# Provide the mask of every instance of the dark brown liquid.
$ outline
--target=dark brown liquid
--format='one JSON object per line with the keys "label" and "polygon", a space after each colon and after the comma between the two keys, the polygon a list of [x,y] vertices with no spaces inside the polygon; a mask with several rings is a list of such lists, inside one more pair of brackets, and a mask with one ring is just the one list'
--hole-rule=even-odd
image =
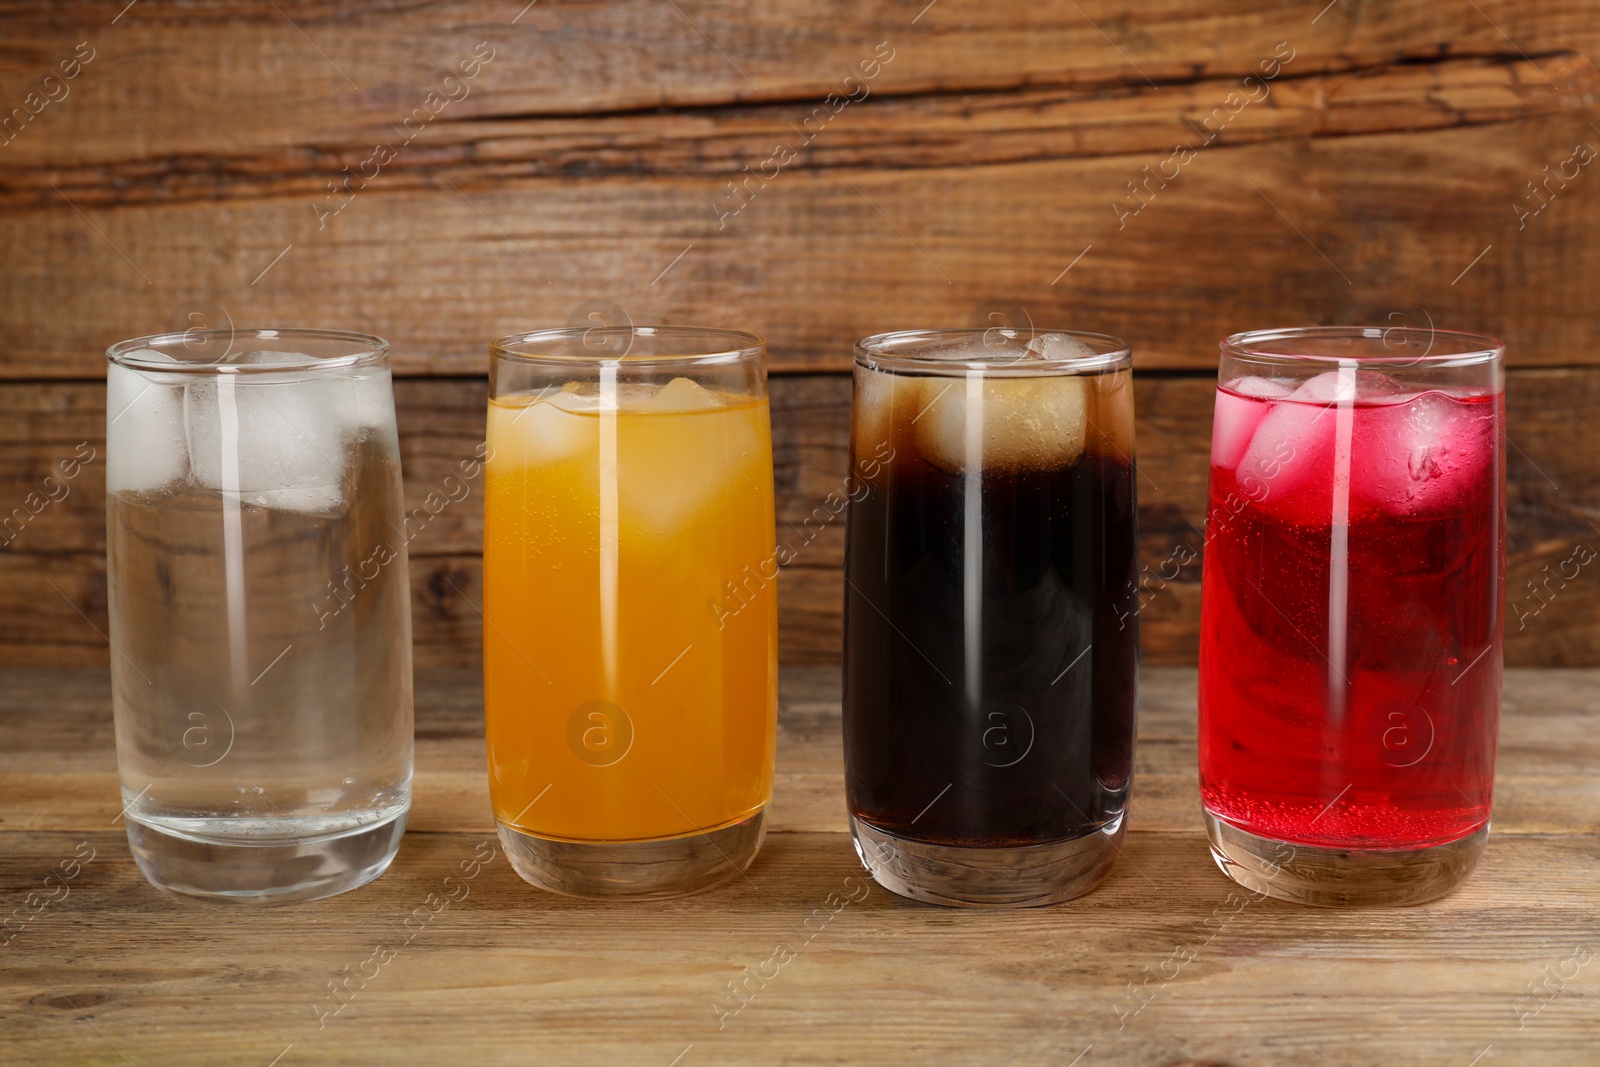
{"label": "dark brown liquid", "polygon": [[[966,477],[928,465],[908,442],[857,491],[849,509],[846,548],[844,729],[848,804],[857,818],[893,834],[939,844],[982,846],[1026,845],[1080,837],[1122,816],[1130,783],[1137,660],[1135,501],[1130,459],[1091,449],[1057,470],[984,470],[981,479],[981,551],[967,552]],[[982,569],[975,614],[969,615],[968,558]]]}

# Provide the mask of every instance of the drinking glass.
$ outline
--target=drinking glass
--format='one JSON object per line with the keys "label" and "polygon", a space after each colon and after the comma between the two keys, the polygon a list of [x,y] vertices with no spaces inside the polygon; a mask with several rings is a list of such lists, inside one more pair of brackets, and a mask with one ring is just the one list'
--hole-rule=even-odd
{"label": "drinking glass", "polygon": [[1504,567],[1503,344],[1492,337],[1430,329],[1318,327],[1241,333],[1223,341],[1212,446],[1200,641],[1199,744],[1201,791],[1213,857],[1230,878],[1258,892],[1309,905],[1410,904],[1441,897],[1468,876],[1487,842],[1501,689]]}
{"label": "drinking glass", "polygon": [[662,326],[551,329],[502,338],[492,344],[487,442],[484,572],[484,664],[490,794],[504,851],[521,877],[543,889],[583,897],[663,897],[702,891],[740,875],[760,848],[772,789],[776,731],[776,573],[772,457],[763,342],[752,334],[725,330]]}
{"label": "drinking glass", "polygon": [[107,352],[107,528],[108,600],[118,761],[129,842],[142,873],[158,888],[195,896],[249,902],[313,899],[350,890],[381,874],[397,851],[409,809],[412,762],[412,693],[409,598],[397,435],[386,341],[369,335],[309,329],[176,332],[119,342]]}
{"label": "drinking glass", "polygon": [[1129,346],[1102,334],[993,329],[908,331],[871,336],[856,345],[845,577],[844,741],[850,822],[859,855],[878,883],[907,897],[950,905],[1023,906],[1057,903],[1093,889],[1108,874],[1122,834],[1131,776],[1137,660],[1135,505]]}

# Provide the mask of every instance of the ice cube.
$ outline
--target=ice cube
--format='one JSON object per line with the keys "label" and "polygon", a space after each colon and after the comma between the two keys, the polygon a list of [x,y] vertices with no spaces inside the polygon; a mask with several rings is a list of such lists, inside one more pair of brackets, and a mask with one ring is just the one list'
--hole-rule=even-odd
{"label": "ice cube", "polygon": [[1304,381],[1292,394],[1298,399],[1313,403],[1332,404],[1359,399],[1364,403],[1402,401],[1416,394],[1406,391],[1399,381],[1389,375],[1369,370],[1329,370]]}
{"label": "ice cube", "polygon": [[[1353,408],[1355,393],[1353,378],[1341,385],[1339,371],[1333,371],[1311,378],[1287,397],[1271,398],[1237,464],[1236,475],[1241,490],[1264,507],[1294,521],[1309,524],[1326,523],[1331,516],[1336,436],[1341,404]],[[1223,416],[1223,393],[1219,391],[1219,421]],[[1255,402],[1234,398],[1239,406]]]}
{"label": "ice cube", "polygon": [[575,388],[560,391],[526,404],[492,404],[490,410],[489,441],[496,462],[512,469],[521,469],[555,463],[585,452],[595,453],[599,420],[593,416],[598,402],[598,396],[584,397]]}
{"label": "ice cube", "polygon": [[895,435],[895,413],[897,400],[904,408],[910,401],[916,404],[903,416],[907,422],[916,415],[921,406],[922,380],[872,370],[858,365],[855,369],[855,388],[852,415],[852,435],[854,451],[858,463],[867,457],[878,455],[885,445],[893,442]]}
{"label": "ice cube", "polygon": [[633,382],[588,382],[567,382],[558,390],[546,389],[534,395],[534,401],[542,400],[574,414],[591,414],[624,410],[643,410],[660,391],[657,387]]}
{"label": "ice cube", "polygon": [[1291,395],[1308,403],[1331,404],[1353,401],[1357,394],[1357,376],[1354,370],[1329,370],[1304,381]]}
{"label": "ice cube", "polygon": [[379,369],[366,371],[352,378],[352,388],[355,399],[355,410],[352,422],[352,429],[373,433],[386,434],[395,432],[395,413],[391,375],[387,370]]}
{"label": "ice cube", "polygon": [[[771,457],[767,442],[764,413],[753,407],[718,406],[668,418],[654,417],[650,414],[625,414],[617,420],[617,498],[621,528],[666,547],[682,529],[709,515],[714,516],[733,499],[745,499],[771,478]],[[682,391],[681,398],[687,401],[692,395]]]}
{"label": "ice cube", "polygon": [[[1075,377],[1011,377],[970,375],[965,378],[927,378],[922,383],[925,400],[914,427],[916,449],[927,462],[950,472],[962,472],[971,460],[991,469],[1054,469],[1075,461],[1085,445],[1086,401],[1083,381]],[[970,443],[968,438],[969,416],[977,421]]]}
{"label": "ice cube", "polygon": [[[182,376],[153,374],[112,363],[107,366],[107,491],[112,492],[158,490],[182,479],[188,466],[184,424]],[[168,355],[155,350],[143,350],[130,354],[146,361],[178,362]],[[180,384],[169,384],[175,378]]]}
{"label": "ice cube", "polygon": [[[244,503],[320,512],[336,506],[343,493],[346,444],[353,436],[359,408],[352,380],[346,377],[222,374],[189,384],[185,397],[185,419],[193,477],[203,486],[216,491],[237,492]],[[290,353],[252,353],[248,358],[251,363],[304,361],[307,357]]]}
{"label": "ice cube", "polygon": [[314,366],[316,362],[313,358],[304,353],[288,352],[272,350],[251,350],[241,352],[228,359],[228,363],[256,365],[260,364]]}
{"label": "ice cube", "polygon": [[1470,486],[1484,478],[1493,454],[1493,415],[1488,406],[1439,392],[1425,392],[1404,402],[1362,408],[1352,463],[1352,496],[1359,503],[1397,516],[1442,511],[1459,502]]}
{"label": "ice cube", "polygon": [[1130,373],[1125,370],[1096,375],[1084,380],[1092,400],[1092,411],[1089,415],[1092,447],[1102,455],[1115,460],[1131,461],[1133,454],[1133,402]]}
{"label": "ice cube", "polygon": [[640,406],[643,410],[684,414],[708,411],[724,406],[721,394],[709,390],[689,378],[678,377],[673,379]]}
{"label": "ice cube", "polygon": [[1060,333],[1044,333],[1036,336],[1028,343],[1028,352],[1038,358],[1055,361],[1085,358],[1097,355],[1094,349],[1071,335]]}
{"label": "ice cube", "polygon": [[1293,390],[1288,386],[1269,378],[1249,376],[1229,381],[1216,395],[1211,457],[1212,464],[1227,469],[1235,468],[1259,425],[1271,409],[1271,405],[1260,400],[1243,398],[1269,398],[1289,396]]}

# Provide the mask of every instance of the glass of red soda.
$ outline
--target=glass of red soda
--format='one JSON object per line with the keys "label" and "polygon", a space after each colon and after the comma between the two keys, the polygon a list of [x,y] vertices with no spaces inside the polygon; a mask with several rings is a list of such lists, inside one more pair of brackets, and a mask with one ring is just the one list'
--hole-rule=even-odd
{"label": "glass of red soda", "polygon": [[1505,494],[1503,344],[1492,337],[1430,329],[1315,327],[1238,333],[1222,343],[1212,445],[1200,639],[1199,750],[1201,792],[1213,858],[1235,882],[1273,897],[1322,906],[1419,903],[1446,895],[1470,874],[1488,838],[1502,677]]}

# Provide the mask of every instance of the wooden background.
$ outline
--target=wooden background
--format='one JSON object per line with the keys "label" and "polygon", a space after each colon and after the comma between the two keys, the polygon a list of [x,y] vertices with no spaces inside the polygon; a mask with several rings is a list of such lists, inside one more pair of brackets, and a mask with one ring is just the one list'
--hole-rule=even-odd
{"label": "wooden background", "polygon": [[[1600,173],[1572,161],[1580,144],[1600,149],[1600,6],[1591,0],[1307,0],[1010,3],[909,0],[340,3],[0,3],[0,111],[12,118],[0,156],[0,521],[0,666],[104,664],[103,348],[122,338],[203,322],[325,326],[378,332],[394,343],[408,497],[418,506],[482,440],[487,339],[507,332],[565,323],[598,307],[638,322],[700,323],[753,329],[771,342],[780,523],[799,521],[844,479],[850,342],[881,329],[966,325],[998,307],[1039,324],[1111,331],[1134,343],[1143,559],[1153,573],[1182,544],[1199,549],[1216,341],[1236,329],[1310,323],[1434,324],[1500,334],[1509,343],[1509,664],[1550,666],[1600,663],[1595,568],[1556,573],[1597,542],[1600,341]],[[444,507],[412,549],[419,665],[472,666],[479,649],[478,590],[481,498]],[[835,523],[782,574],[782,656],[787,663],[834,663],[838,655],[842,529]],[[1195,653],[1199,563],[1169,582],[1150,578],[1144,617],[1146,662],[1191,662]],[[1219,113],[1224,129],[1140,210],[1129,188]],[[728,182],[760,169],[781,142],[799,152],[736,213]],[[333,216],[331,187],[382,143],[398,150]],[[1246,76],[1289,54],[1264,100],[1229,114]],[[439,106],[450,67],[491,53],[461,98]],[[97,456],[65,487],[44,480],[84,444]],[[94,57],[64,84],[43,78],[85,43]],[[865,96],[831,112],[828,93],[861,95],[860,64],[877,58]]]}
{"label": "wooden background", "polygon": [[[1508,671],[1492,834],[1483,862],[1459,892],[1428,907],[1321,910],[1253,896],[1230,884],[1209,861],[1198,803],[1194,669],[1150,668],[1142,684],[1130,829],[1105,886],[1061,907],[960,912],[905,900],[867,882],[845,828],[838,670],[792,667],[781,672],[776,786],[766,844],[745,877],[687,900],[598,904],[536,891],[509,870],[491,828],[478,671],[460,668],[418,671],[415,806],[394,867],[358,891],[300,906],[234,910],[175,898],[148,887],[126,854],[115,767],[107,671],[7,669],[0,685],[0,921],[0,1039],[5,1067],[279,1067],[409,1065],[432,1067],[687,1067],[846,1064],[911,1067],[1593,1067],[1600,1026],[1600,880],[1600,740],[1599,671]],[[778,944],[799,956],[724,1027],[728,984],[765,967]],[[495,856],[463,890],[461,861]],[[374,977],[370,958],[381,943],[399,954]]]}

